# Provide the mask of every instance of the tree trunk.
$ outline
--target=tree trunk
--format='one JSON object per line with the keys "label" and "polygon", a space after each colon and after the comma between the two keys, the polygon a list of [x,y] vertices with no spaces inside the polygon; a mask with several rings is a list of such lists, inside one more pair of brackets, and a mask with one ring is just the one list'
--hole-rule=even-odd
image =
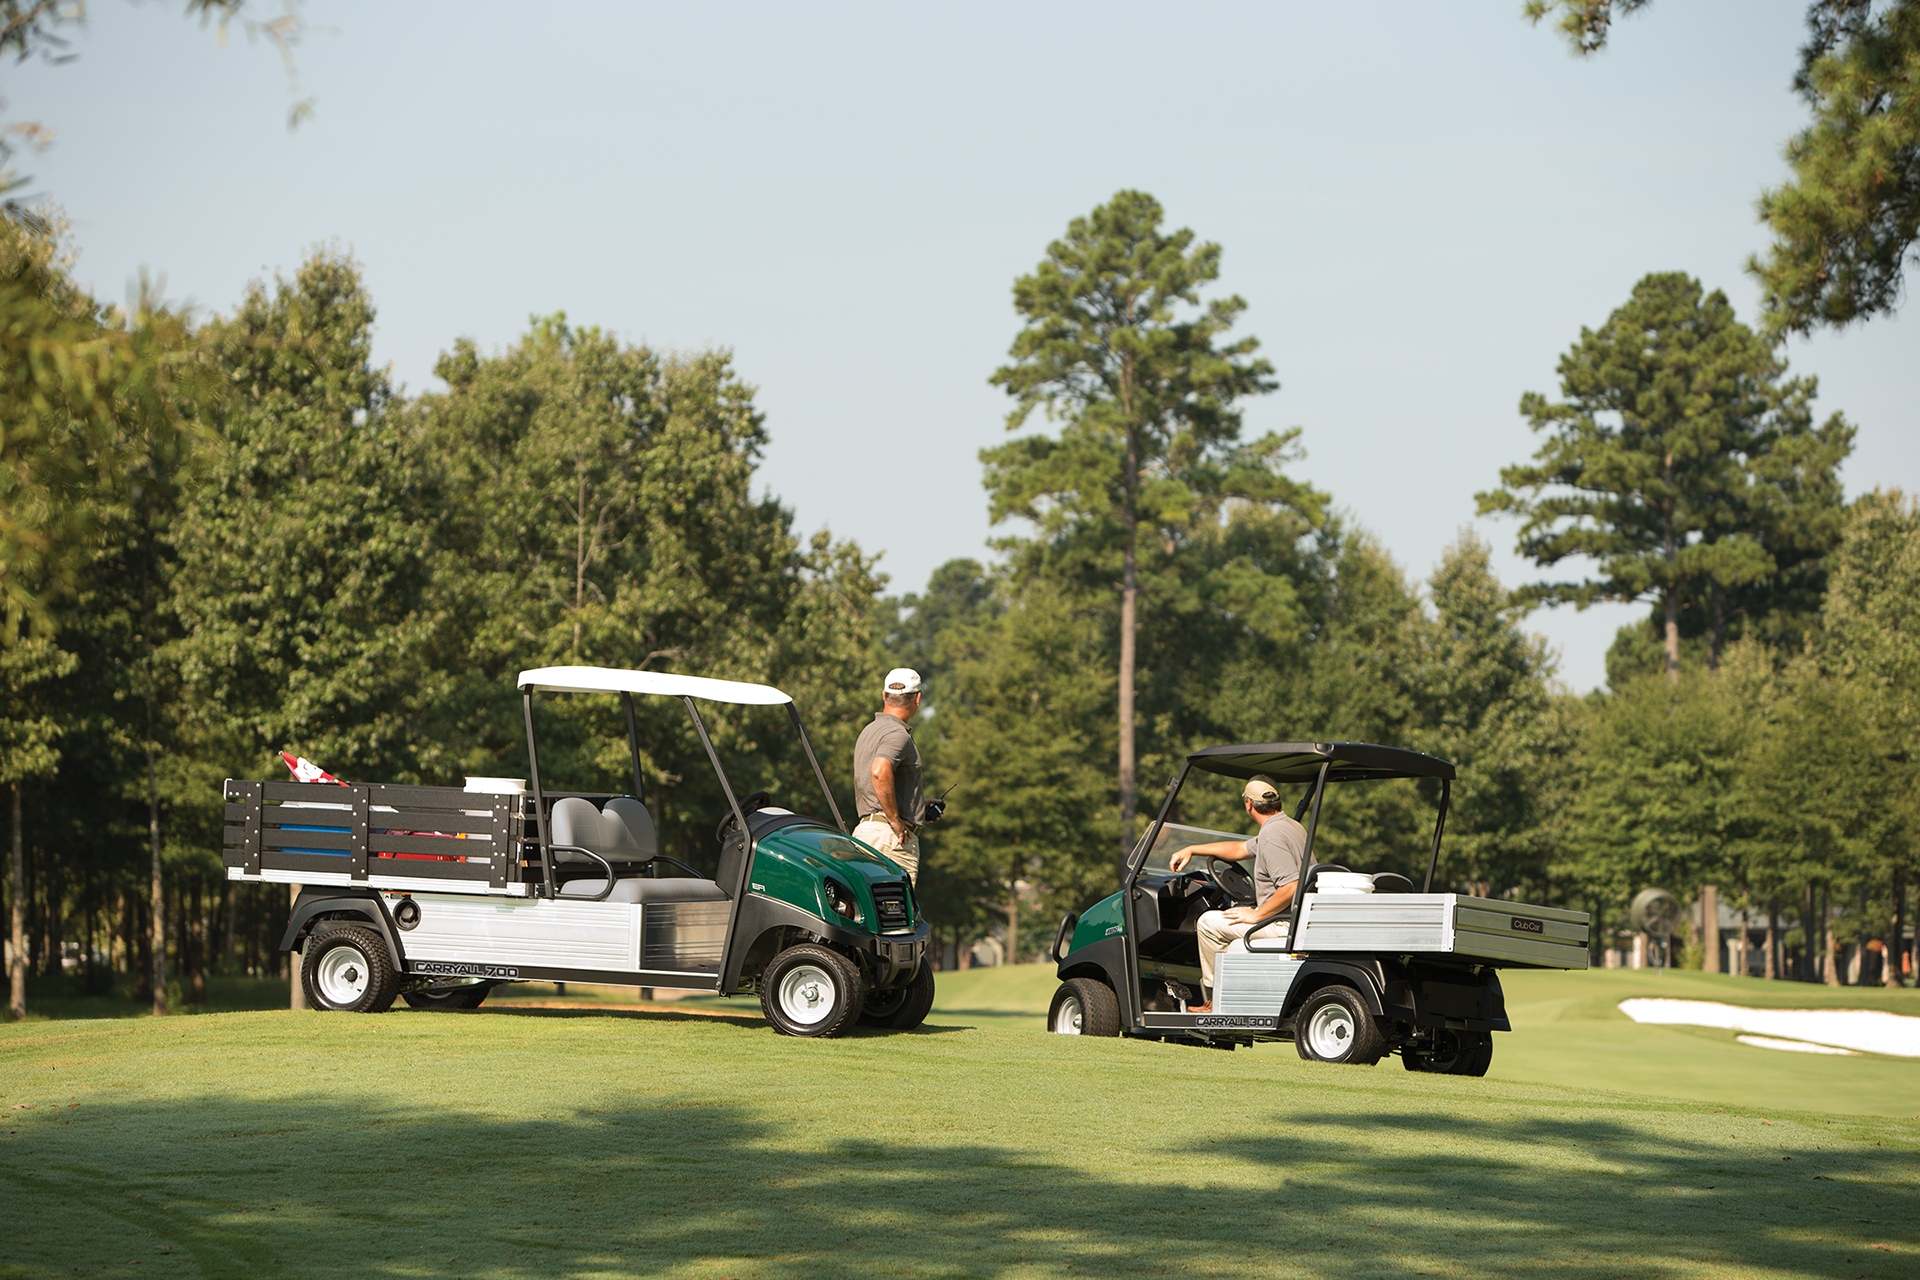
{"label": "tree trunk", "polygon": [[1769,980],[1778,980],[1781,976],[1781,969],[1779,951],[1779,906],[1777,896],[1769,900],[1764,963],[1764,977]]}
{"label": "tree trunk", "polygon": [[186,959],[189,976],[189,1002],[195,1005],[205,1005],[207,997],[206,979],[207,933],[206,921],[203,911],[203,895],[201,883],[196,878],[191,891],[190,917],[183,933],[183,942],[188,953]]}
{"label": "tree trunk", "polygon": [[1813,885],[1810,881],[1805,888],[1801,912],[1803,940],[1800,959],[1800,968],[1797,977],[1802,982],[1818,982],[1816,970],[1817,927],[1816,922],[1816,893]]}
{"label": "tree trunk", "polygon": [[1137,522],[1131,489],[1138,481],[1135,471],[1135,452],[1130,442],[1128,452],[1128,491],[1123,515],[1125,530],[1119,645],[1118,691],[1118,774],[1120,809],[1120,855],[1123,863],[1132,850],[1136,809],[1135,704],[1136,631],[1138,590],[1137,571]]}
{"label": "tree trunk", "polygon": [[1905,886],[1902,871],[1896,868],[1893,875],[1893,899],[1892,932],[1883,965],[1883,986],[1901,987],[1900,955],[1905,925],[1904,912]]}
{"label": "tree trunk", "polygon": [[149,710],[149,735],[146,748],[149,800],[149,825],[151,864],[151,912],[152,1012],[156,1017],[168,1014],[166,982],[166,907],[164,893],[160,824],[157,790],[157,769],[151,735],[151,715]]}
{"label": "tree trunk", "polygon": [[12,838],[10,871],[11,915],[10,1012],[15,1019],[24,1017],[26,1012],[26,995],[25,990],[26,960],[25,870],[22,813],[21,784],[15,780],[11,785]]}
{"label": "tree trunk", "polygon": [[1021,864],[1017,859],[1009,882],[1009,894],[1006,907],[1007,919],[1007,943],[1005,963],[1010,965],[1014,963],[1017,956],[1019,927],[1018,874]]}
{"label": "tree trunk", "polygon": [[1838,965],[1837,946],[1831,918],[1831,889],[1829,885],[1823,892],[1823,909],[1821,913],[1821,926],[1824,946],[1823,971],[1823,982],[1829,986],[1842,986]]}
{"label": "tree trunk", "polygon": [[[294,1010],[304,1010],[308,1008],[300,971],[301,955],[295,951],[288,954],[288,965],[290,981],[290,1008]],[[289,902],[290,909],[297,901],[301,891],[301,885],[290,885]]]}
{"label": "tree trunk", "polygon": [[1708,633],[1709,651],[1709,671],[1715,673],[1719,672],[1721,651],[1724,645],[1725,631],[1725,620],[1724,605],[1720,585],[1717,581],[1709,581],[1709,601],[1710,613]]}
{"label": "tree trunk", "polygon": [[1679,677],[1679,611],[1677,594],[1669,589],[1664,595],[1664,631],[1665,673],[1670,684],[1677,684]]}
{"label": "tree trunk", "polygon": [[1721,972],[1720,955],[1719,907],[1717,886],[1710,884],[1703,886],[1701,895],[1702,911],[1702,968],[1704,972],[1717,973]]}

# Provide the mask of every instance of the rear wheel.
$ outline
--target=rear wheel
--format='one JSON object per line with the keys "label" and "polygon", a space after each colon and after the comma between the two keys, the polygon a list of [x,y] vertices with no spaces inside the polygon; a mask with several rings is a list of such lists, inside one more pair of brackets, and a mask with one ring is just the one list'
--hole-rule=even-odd
{"label": "rear wheel", "polygon": [[422,990],[403,992],[401,997],[410,1007],[420,1010],[471,1010],[479,1007],[491,990],[491,983],[478,982],[455,986],[430,987]]}
{"label": "rear wheel", "polygon": [[930,1011],[935,997],[935,980],[931,963],[925,960],[912,980],[902,987],[869,995],[859,1018],[861,1025],[897,1031],[911,1030],[922,1024]]}
{"label": "rear wheel", "polygon": [[838,953],[818,944],[803,944],[783,950],[767,967],[760,980],[761,1004],[768,1021],[782,1034],[806,1037],[830,1037],[842,1035],[854,1025],[865,1000],[864,981],[858,967]]}
{"label": "rear wheel", "polygon": [[350,924],[310,936],[304,949],[301,968],[302,980],[309,1005],[317,1009],[371,1013],[385,1012],[397,995],[398,984],[384,940],[369,928]]}
{"label": "rear wheel", "polygon": [[1305,1060],[1356,1065],[1373,1065],[1385,1052],[1385,1041],[1359,991],[1342,983],[1320,988],[1308,996],[1295,1015],[1295,1041],[1298,1055]]}
{"label": "rear wheel", "polygon": [[1097,979],[1075,978],[1063,983],[1057,990],[1049,1010],[1049,1031],[1060,1034],[1112,1037],[1120,1033],[1120,1020],[1117,996],[1111,987]]}

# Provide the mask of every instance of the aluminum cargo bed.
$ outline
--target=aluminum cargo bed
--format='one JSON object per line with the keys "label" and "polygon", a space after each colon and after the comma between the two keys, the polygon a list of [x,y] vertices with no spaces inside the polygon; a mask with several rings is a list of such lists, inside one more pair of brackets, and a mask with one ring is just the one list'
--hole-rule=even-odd
{"label": "aluminum cargo bed", "polygon": [[1577,969],[1589,968],[1589,917],[1586,913],[1458,894],[1378,893],[1341,894],[1313,892],[1304,897],[1298,938],[1290,949],[1296,953],[1363,952],[1391,955],[1445,954],[1465,957],[1495,965]]}

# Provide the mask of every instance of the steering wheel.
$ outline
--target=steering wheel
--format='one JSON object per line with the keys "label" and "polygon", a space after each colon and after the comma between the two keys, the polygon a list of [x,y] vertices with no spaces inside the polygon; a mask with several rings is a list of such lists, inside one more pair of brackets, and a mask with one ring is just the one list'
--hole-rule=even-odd
{"label": "steering wheel", "polygon": [[1251,875],[1238,862],[1219,858],[1209,858],[1209,865],[1206,875],[1213,885],[1231,901],[1238,905],[1252,905],[1257,899]]}
{"label": "steering wheel", "polygon": [[[739,809],[744,814],[749,814],[768,806],[772,799],[772,792],[765,790],[757,790],[742,798],[739,803]],[[724,813],[716,829],[716,839],[723,846],[738,824],[734,813],[731,808]]]}

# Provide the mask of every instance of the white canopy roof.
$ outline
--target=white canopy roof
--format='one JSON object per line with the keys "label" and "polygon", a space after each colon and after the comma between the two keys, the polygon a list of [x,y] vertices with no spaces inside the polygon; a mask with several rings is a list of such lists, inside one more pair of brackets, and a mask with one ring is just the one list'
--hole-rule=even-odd
{"label": "white canopy roof", "polygon": [[791,703],[790,696],[772,686],[675,674],[586,666],[561,666],[522,671],[518,678],[518,688],[573,693],[612,692],[692,698],[746,705],[775,705]]}

